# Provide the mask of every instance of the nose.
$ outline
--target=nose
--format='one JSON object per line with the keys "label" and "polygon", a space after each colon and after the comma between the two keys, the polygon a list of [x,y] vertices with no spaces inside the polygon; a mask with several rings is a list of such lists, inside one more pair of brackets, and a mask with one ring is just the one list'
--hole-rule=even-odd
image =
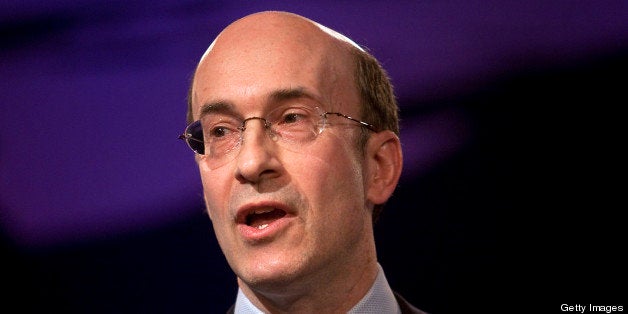
{"label": "nose", "polygon": [[235,177],[242,183],[258,183],[262,180],[275,177],[279,175],[281,165],[276,155],[276,146],[273,140],[268,140],[273,137],[272,132],[268,123],[265,119],[257,117],[252,117],[243,121],[241,129],[241,137],[240,150],[236,157],[237,161]]}

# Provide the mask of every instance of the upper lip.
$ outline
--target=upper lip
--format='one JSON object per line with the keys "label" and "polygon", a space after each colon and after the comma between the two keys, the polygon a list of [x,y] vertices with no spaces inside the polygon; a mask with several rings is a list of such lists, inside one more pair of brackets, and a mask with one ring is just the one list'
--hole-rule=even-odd
{"label": "upper lip", "polygon": [[239,207],[236,213],[236,224],[246,224],[248,216],[253,213],[257,210],[272,209],[277,209],[285,211],[288,215],[291,211],[288,206],[282,203],[274,201],[260,201],[262,202],[249,203]]}

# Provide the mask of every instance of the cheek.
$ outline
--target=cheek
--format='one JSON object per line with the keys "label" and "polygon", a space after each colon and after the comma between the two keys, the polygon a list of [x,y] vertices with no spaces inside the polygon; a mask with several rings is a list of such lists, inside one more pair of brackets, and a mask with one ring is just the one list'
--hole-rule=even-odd
{"label": "cheek", "polygon": [[218,179],[224,177],[223,171],[219,170],[211,170],[207,167],[199,163],[199,169],[202,183],[204,200],[206,204],[207,211],[212,221],[219,219],[223,219],[223,211],[217,210],[220,208],[224,208],[228,202],[228,194],[229,196],[228,184],[223,180]]}
{"label": "cheek", "polygon": [[[359,207],[363,205],[364,191],[364,185],[362,165],[353,151],[336,143],[325,147],[336,147],[328,150],[321,149],[316,152],[300,155],[299,162],[294,162],[289,165],[288,171],[291,175],[293,182],[298,182],[299,188],[305,194],[314,207],[319,208],[324,212],[326,207]],[[325,213],[332,216],[336,213]]]}
{"label": "cheek", "polygon": [[228,222],[230,218],[227,209],[230,192],[227,180],[224,180],[224,171],[214,170],[210,170],[206,167],[199,167],[200,171],[203,189],[203,195],[207,213],[211,221],[213,230],[217,240],[225,255],[228,256],[233,256],[233,240],[231,231],[229,229],[230,224]]}
{"label": "cheek", "polygon": [[301,179],[292,180],[298,182],[298,188],[308,201],[308,209],[305,218],[305,225],[308,243],[319,254],[326,254],[340,250],[348,250],[359,241],[364,234],[364,226],[371,221],[365,206],[365,197],[361,166],[352,155],[338,153],[332,158],[313,158],[309,156],[304,158],[307,162],[307,166],[299,167],[295,165],[293,175],[297,173]]}

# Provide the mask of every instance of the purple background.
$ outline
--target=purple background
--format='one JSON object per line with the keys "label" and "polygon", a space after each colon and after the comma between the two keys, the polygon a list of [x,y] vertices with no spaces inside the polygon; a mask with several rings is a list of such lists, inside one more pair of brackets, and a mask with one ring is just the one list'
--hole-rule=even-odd
{"label": "purple background", "polygon": [[[376,228],[380,259],[393,286],[419,307],[439,314],[490,303],[515,282],[536,277],[536,285],[566,289],[577,276],[585,276],[587,287],[575,293],[577,303],[597,291],[613,297],[603,279],[615,276],[616,257],[580,265],[567,257],[581,250],[617,251],[619,230],[626,221],[615,217],[626,205],[610,178],[621,177],[619,148],[625,145],[621,108],[626,106],[626,58],[628,54],[628,1],[299,1],[294,3],[242,1],[83,1],[0,1],[0,226],[7,258],[8,285],[17,294],[31,295],[33,309],[86,313],[223,312],[235,299],[235,282],[216,243],[202,204],[200,182],[192,155],[178,137],[185,125],[185,99],[191,72],[207,46],[228,22],[255,11],[278,9],[301,14],[341,32],[370,49],[389,72],[400,100],[405,167],[401,184]],[[547,277],[528,276],[546,270],[554,275]]]}

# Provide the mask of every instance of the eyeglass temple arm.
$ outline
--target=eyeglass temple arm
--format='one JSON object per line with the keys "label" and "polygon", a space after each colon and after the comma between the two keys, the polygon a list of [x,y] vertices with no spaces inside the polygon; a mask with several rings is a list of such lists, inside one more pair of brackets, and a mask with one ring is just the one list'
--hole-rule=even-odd
{"label": "eyeglass temple arm", "polygon": [[193,137],[189,134],[182,134],[178,136],[178,139],[185,140],[192,140],[200,143],[204,143],[203,141]]}
{"label": "eyeglass temple arm", "polygon": [[324,114],[326,115],[331,114],[339,116],[350,120],[356,122],[370,130],[374,132],[377,132],[376,128],[372,125],[368,123],[351,117],[338,112],[325,112]]}

